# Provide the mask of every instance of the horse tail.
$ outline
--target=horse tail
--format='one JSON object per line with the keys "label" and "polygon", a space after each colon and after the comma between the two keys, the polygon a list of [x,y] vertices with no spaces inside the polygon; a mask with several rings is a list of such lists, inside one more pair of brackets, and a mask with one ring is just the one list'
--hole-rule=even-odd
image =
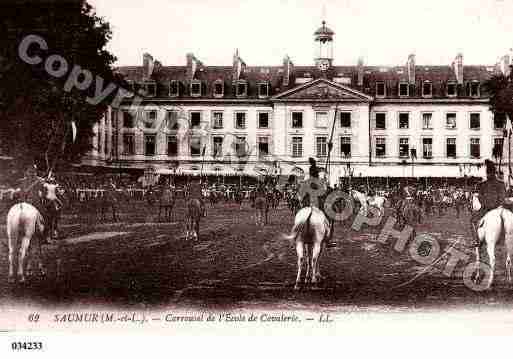
{"label": "horse tail", "polygon": [[[22,216],[23,206],[20,202],[20,204],[13,206],[8,212],[6,225],[8,240],[8,244],[14,252],[14,253],[18,253],[20,245],[19,238],[23,237],[25,231],[22,225],[23,223]],[[17,258],[17,255],[14,256]]]}
{"label": "horse tail", "polygon": [[290,235],[282,234],[283,238],[290,241],[291,240],[295,240],[299,237],[298,236],[302,235],[306,228],[307,233],[308,233],[310,225],[310,219],[313,213],[313,209],[314,208],[310,207],[310,212],[305,221],[300,221],[294,224],[292,229]]}

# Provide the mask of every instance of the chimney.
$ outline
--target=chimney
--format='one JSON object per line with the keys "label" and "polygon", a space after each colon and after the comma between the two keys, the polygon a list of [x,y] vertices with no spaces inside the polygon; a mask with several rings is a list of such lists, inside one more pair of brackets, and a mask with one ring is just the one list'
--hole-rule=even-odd
{"label": "chimney", "polygon": [[240,79],[242,73],[244,73],[245,67],[246,65],[239,55],[239,51],[240,50],[236,49],[233,59],[232,77],[233,81],[236,81]]}
{"label": "chimney", "polygon": [[453,68],[457,81],[458,85],[463,85],[463,56],[460,52],[456,57],[453,63]]}
{"label": "chimney", "polygon": [[508,77],[510,73],[511,70],[510,65],[510,57],[509,55],[505,55],[501,57],[499,64],[501,73],[505,76]]}
{"label": "chimney", "polygon": [[143,56],[143,80],[149,80],[151,77],[153,72],[154,66],[154,60],[152,56],[148,53],[144,53]]}
{"label": "chimney", "polygon": [[293,70],[293,64],[289,56],[287,55],[286,55],[283,60],[283,86],[289,86],[289,85],[291,81],[291,77]]}
{"label": "chimney", "polygon": [[360,57],[358,58],[357,67],[357,85],[361,87],[363,86],[363,84],[364,68],[363,70],[364,61],[362,57]]}
{"label": "chimney", "polygon": [[202,65],[201,61],[200,61],[195,57],[193,53],[187,53],[186,56],[186,79],[189,81],[193,80],[198,67]]}
{"label": "chimney", "polygon": [[415,73],[415,54],[411,54],[408,56],[407,65],[408,82],[410,85],[414,85],[416,76]]}

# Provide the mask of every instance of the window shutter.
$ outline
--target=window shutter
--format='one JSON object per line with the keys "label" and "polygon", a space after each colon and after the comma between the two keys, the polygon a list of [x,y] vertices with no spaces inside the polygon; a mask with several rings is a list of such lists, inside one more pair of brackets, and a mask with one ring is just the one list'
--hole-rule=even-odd
{"label": "window shutter", "polygon": [[359,145],[358,136],[356,135],[352,135],[351,138],[351,158],[359,158],[361,157]]}

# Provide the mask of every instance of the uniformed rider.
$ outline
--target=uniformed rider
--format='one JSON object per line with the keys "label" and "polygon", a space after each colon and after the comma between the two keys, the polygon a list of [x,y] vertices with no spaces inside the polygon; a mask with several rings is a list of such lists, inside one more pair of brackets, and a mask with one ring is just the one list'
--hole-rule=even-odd
{"label": "uniformed rider", "polygon": [[504,182],[498,179],[496,173],[496,168],[494,162],[487,160],[485,162],[487,179],[479,184],[479,201],[481,205],[480,210],[473,213],[471,220],[474,246],[478,247],[480,243],[477,233],[478,224],[482,217],[489,211],[503,205],[506,195],[506,188]]}

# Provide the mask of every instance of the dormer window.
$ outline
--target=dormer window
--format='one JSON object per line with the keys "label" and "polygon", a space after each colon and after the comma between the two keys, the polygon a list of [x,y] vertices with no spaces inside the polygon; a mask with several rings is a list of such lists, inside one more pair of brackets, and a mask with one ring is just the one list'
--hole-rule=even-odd
{"label": "dormer window", "polygon": [[405,97],[409,96],[409,86],[407,82],[401,82],[399,85],[399,96],[401,97]]}
{"label": "dormer window", "polygon": [[447,83],[447,96],[449,97],[453,97],[457,96],[457,83],[454,81],[452,81]]}
{"label": "dormer window", "polygon": [[386,95],[385,83],[383,82],[377,82],[376,85],[376,96],[379,97],[385,97]]}
{"label": "dormer window", "polygon": [[224,84],[222,80],[216,80],[214,84],[214,97],[223,97],[224,95]]}
{"label": "dormer window", "polygon": [[143,87],[145,92],[145,96],[150,97],[155,97],[156,95],[156,84],[153,80],[153,82],[147,82],[143,84]]}
{"label": "dormer window", "polygon": [[239,97],[243,97],[247,96],[247,85],[246,81],[240,81],[236,82],[236,96]]}
{"label": "dormer window", "polygon": [[172,97],[178,97],[179,95],[179,82],[176,80],[171,80],[169,86],[169,96]]}
{"label": "dormer window", "polygon": [[190,85],[190,90],[191,96],[196,97],[202,96],[201,95],[201,85],[202,85],[200,81],[192,81]]}
{"label": "dormer window", "polygon": [[480,83],[477,81],[472,81],[470,84],[470,96],[473,97],[479,97],[480,95]]}
{"label": "dormer window", "polygon": [[263,82],[258,84],[258,89],[259,97],[261,98],[268,97],[269,95],[269,86],[267,82]]}
{"label": "dormer window", "polygon": [[422,88],[422,96],[425,97],[432,97],[432,83],[429,81],[424,81]]}

